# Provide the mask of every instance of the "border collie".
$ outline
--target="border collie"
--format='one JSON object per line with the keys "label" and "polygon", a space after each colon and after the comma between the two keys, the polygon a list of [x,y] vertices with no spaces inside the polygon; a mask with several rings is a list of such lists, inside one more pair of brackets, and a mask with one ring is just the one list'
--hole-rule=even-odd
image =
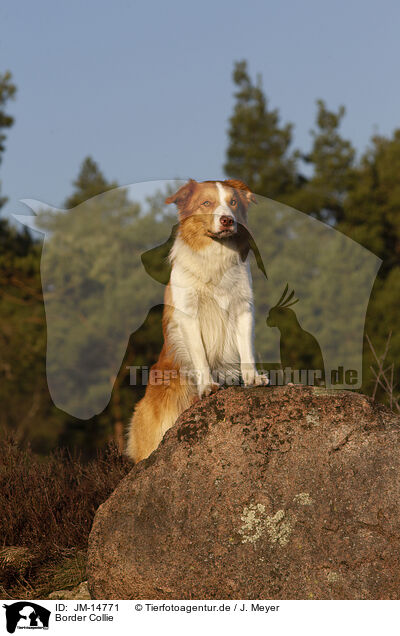
{"label": "border collie", "polygon": [[171,276],[165,292],[163,319],[164,344],[157,362],[151,369],[145,395],[136,406],[129,428],[126,453],[136,462],[148,457],[158,446],[165,433],[175,422],[180,414],[197,400],[219,389],[222,384],[238,383],[240,376],[245,386],[268,384],[268,379],[257,372],[254,359],[253,342],[253,303],[251,275],[248,261],[249,245],[249,233],[247,229],[247,211],[251,202],[256,203],[254,195],[246,185],[239,180],[207,181],[201,183],[191,180],[166,200],[166,204],[175,203],[179,213],[179,227],[169,257],[171,264]]}

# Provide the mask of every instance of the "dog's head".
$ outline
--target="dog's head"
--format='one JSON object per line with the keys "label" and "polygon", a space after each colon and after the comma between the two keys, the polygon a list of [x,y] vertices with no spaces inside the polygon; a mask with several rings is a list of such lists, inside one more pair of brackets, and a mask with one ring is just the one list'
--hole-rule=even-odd
{"label": "dog's head", "polygon": [[237,234],[239,228],[247,225],[247,212],[250,202],[256,202],[255,196],[245,184],[238,180],[212,181],[206,181],[199,183],[191,179],[174,194],[166,199],[165,203],[176,203],[179,213],[181,234],[191,245],[195,239],[197,246],[205,246],[210,240],[231,238]]}

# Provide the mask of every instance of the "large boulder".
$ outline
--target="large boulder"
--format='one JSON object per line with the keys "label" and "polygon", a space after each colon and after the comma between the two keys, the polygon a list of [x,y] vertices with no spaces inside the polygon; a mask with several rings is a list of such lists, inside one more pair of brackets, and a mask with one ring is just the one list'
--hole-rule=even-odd
{"label": "large boulder", "polygon": [[363,395],[294,386],[290,387],[228,388],[198,403],[184,413],[151,456],[133,468],[97,512],[90,537],[88,561],[89,588],[93,598],[110,599],[400,599],[400,420],[392,413]]}

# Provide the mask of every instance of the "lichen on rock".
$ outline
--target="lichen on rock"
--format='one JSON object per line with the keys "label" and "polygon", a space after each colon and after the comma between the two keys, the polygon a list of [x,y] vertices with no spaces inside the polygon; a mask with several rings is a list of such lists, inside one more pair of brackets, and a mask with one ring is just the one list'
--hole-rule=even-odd
{"label": "lichen on rock", "polygon": [[239,531],[242,536],[242,543],[255,543],[266,533],[271,544],[277,543],[282,546],[287,544],[296,519],[294,513],[285,513],[284,509],[279,510],[273,515],[269,515],[265,514],[265,506],[261,504],[251,504],[244,508],[241,520],[244,522]]}

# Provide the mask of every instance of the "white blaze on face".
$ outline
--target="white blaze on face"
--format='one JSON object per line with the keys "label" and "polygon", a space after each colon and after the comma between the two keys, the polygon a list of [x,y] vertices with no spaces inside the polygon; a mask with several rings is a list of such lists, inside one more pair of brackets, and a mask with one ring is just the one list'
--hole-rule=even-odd
{"label": "white blaze on face", "polygon": [[221,217],[228,216],[233,219],[233,225],[230,229],[235,232],[237,231],[237,221],[231,209],[228,205],[226,200],[229,193],[228,189],[224,188],[222,184],[217,182],[216,185],[218,193],[219,199],[219,204],[214,211],[214,232],[219,232],[224,229],[221,223]]}

